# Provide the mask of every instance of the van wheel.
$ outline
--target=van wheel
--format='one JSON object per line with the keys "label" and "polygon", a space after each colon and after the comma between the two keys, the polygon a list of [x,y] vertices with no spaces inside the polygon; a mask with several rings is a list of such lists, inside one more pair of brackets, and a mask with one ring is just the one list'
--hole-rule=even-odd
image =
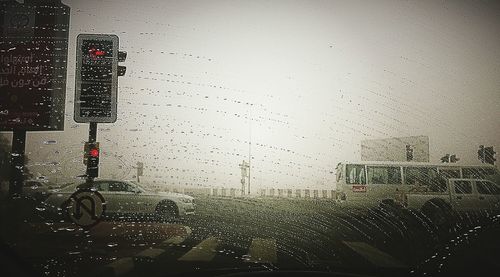
{"label": "van wheel", "polygon": [[162,222],[168,221],[172,221],[178,217],[178,210],[177,206],[174,202],[170,201],[162,201],[156,206],[155,211],[155,215],[156,219]]}
{"label": "van wheel", "polygon": [[451,208],[446,203],[442,203],[439,201],[428,201],[422,208],[422,212],[436,228],[440,232],[449,232],[453,226],[453,213]]}

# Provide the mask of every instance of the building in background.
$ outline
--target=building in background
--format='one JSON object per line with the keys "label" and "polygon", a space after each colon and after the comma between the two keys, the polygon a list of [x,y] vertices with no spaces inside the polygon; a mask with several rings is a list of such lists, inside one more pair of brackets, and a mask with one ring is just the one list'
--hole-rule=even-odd
{"label": "building in background", "polygon": [[402,137],[381,139],[361,140],[361,161],[396,161],[400,162],[404,161],[419,162],[429,162],[429,136],[413,136],[409,137]]}

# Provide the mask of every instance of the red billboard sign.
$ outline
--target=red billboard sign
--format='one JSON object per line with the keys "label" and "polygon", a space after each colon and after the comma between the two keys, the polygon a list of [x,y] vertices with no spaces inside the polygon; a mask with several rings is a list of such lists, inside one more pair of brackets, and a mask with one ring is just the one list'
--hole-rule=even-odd
{"label": "red billboard sign", "polygon": [[367,186],[365,185],[352,185],[352,191],[355,192],[367,192]]}

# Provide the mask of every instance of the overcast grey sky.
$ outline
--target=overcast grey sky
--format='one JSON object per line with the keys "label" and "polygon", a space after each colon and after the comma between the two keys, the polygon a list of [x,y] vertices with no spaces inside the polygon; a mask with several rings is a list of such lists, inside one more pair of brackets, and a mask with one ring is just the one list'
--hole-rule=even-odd
{"label": "overcast grey sky", "polygon": [[[334,179],[330,173],[339,161],[360,159],[360,140],[398,136],[426,135],[430,137],[431,161],[436,162],[446,153],[458,154],[462,163],[477,163],[478,144],[500,146],[500,7],[497,1],[170,1],[159,0],[123,1],[64,0],[71,8],[71,21],[65,132],[54,133],[30,133],[27,152],[39,171],[53,170],[50,176],[70,176],[83,173],[82,155],[83,141],[87,140],[88,125],[73,122],[75,39],[79,33],[114,33],[120,37],[120,48],[128,52],[126,75],[119,80],[118,121],[114,124],[101,124],[98,136],[103,153],[101,174],[106,177],[130,178],[133,174],[131,167],[137,161],[145,162],[147,178],[161,180],[171,184],[238,186],[240,177],[238,163],[247,158],[251,115],[253,182],[256,186],[296,187],[331,183]],[[40,165],[52,161],[61,162],[60,166]],[[45,140],[58,140],[56,145],[44,145]]]}

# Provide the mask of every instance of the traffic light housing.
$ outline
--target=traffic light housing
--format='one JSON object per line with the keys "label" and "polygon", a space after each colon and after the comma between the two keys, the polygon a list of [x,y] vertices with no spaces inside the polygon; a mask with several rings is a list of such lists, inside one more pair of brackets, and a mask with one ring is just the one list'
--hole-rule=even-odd
{"label": "traffic light housing", "polygon": [[93,178],[94,178],[98,177],[99,161],[100,154],[99,143],[97,142],[86,142],[85,147],[85,157],[87,168],[87,176]]}
{"label": "traffic light housing", "polygon": [[496,156],[496,151],[494,151],[494,147],[493,146],[485,147],[484,145],[480,145],[479,147],[478,154],[478,158],[482,163],[486,163],[494,165],[496,161],[495,154]]}
{"label": "traffic light housing", "polygon": [[483,163],[485,162],[485,152],[484,145],[480,145],[479,148],[478,153],[477,151],[478,155],[478,159]]}
{"label": "traffic light housing", "polygon": [[119,39],[117,35],[103,34],[80,34],[77,38],[77,43],[75,85],[75,101],[74,118],[75,122],[82,123],[94,122],[103,123],[113,123],[116,121],[117,111],[118,76],[123,76],[126,71],[126,66],[118,66],[118,62],[124,62],[127,56],[126,52],[119,51]]}
{"label": "traffic light housing", "polygon": [[446,154],[445,156],[441,157],[441,162],[444,163],[449,163],[450,161],[450,154]]}
{"label": "traffic light housing", "polygon": [[411,145],[406,145],[406,158],[408,162],[413,160],[413,147],[412,149]]}
{"label": "traffic light housing", "polygon": [[496,160],[495,156],[496,152],[494,150],[493,146],[489,146],[491,147],[485,147],[484,150],[484,159],[485,163],[486,163],[494,165]]}

